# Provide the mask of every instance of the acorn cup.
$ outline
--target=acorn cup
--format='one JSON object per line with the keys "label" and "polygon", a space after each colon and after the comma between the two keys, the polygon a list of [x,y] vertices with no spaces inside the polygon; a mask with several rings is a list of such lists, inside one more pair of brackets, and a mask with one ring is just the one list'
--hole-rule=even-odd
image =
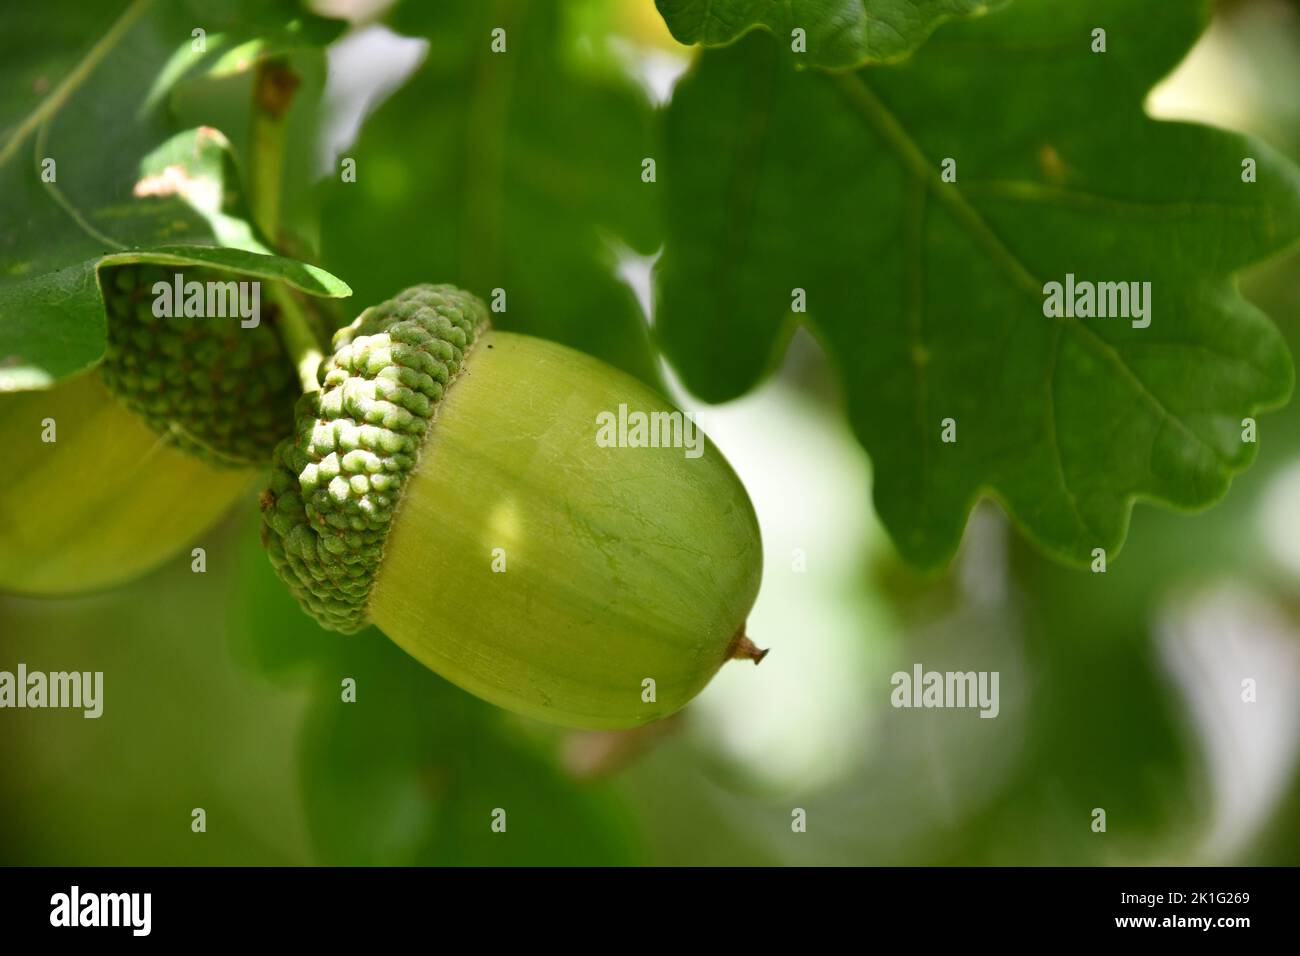
{"label": "acorn cup", "polygon": [[296,437],[281,444],[263,504],[263,540],[275,568],[308,612],[329,629],[351,633],[372,623],[412,656],[459,686],[499,706],[553,723],[586,728],[625,728],[663,717],[686,705],[730,657],[762,658],[743,630],[761,579],[761,546],[756,516],[740,482],[716,448],[705,440],[697,458],[681,447],[603,447],[597,423],[623,406],[645,413],[681,414],[643,383],[593,358],[555,343],[489,329],[487,310],[479,299],[454,287],[422,285],[368,310],[334,337],[334,352],[321,369],[322,391],[301,398]]}
{"label": "acorn cup", "polygon": [[[45,390],[0,395],[0,441],[8,454],[8,479],[0,500],[0,590],[40,596],[68,595],[119,585],[140,576],[179,553],[222,516],[245,491],[278,442],[292,431],[292,406],[297,393],[296,373],[275,332],[275,307],[267,308],[257,328],[241,328],[237,318],[158,317],[153,314],[153,284],[171,281],[173,269],[142,265],[119,267],[101,276],[107,315],[108,347],[100,365]],[[186,279],[226,281],[230,278],[208,270],[186,269]]]}

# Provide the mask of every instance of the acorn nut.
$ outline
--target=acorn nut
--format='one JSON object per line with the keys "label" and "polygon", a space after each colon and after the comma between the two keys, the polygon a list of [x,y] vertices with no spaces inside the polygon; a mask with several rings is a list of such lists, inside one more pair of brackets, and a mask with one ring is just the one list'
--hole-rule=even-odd
{"label": "acorn nut", "polygon": [[743,631],[761,579],[761,545],[756,517],[742,485],[716,448],[703,437],[703,455],[688,458],[681,447],[605,447],[596,441],[599,417],[623,406],[649,414],[681,414],[645,384],[591,357],[553,342],[489,329],[487,308],[477,297],[450,286],[420,285],[366,311],[334,337],[334,352],[321,368],[321,390],[301,398],[296,436],[280,445],[263,505],[263,540],[274,566],[307,611],[325,627],[350,634],[372,623],[411,655],[460,687],[507,709],[558,724],[591,728],[629,727],[668,715],[693,699],[729,657],[762,658]]}

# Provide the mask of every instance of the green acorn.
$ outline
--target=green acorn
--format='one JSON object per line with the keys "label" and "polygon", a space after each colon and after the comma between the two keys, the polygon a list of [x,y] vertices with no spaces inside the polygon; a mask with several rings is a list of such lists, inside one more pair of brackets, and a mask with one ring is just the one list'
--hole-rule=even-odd
{"label": "green acorn", "polygon": [[743,631],[760,582],[761,548],[756,518],[742,485],[715,447],[704,439],[702,456],[688,459],[682,447],[601,447],[597,422],[622,406],[649,414],[682,415],[644,384],[580,352],[531,337],[489,330],[486,307],[476,297],[449,286],[424,285],[368,310],[334,337],[334,352],[321,369],[322,389],[301,399],[296,437],[278,448],[270,487],[263,497],[263,540],[275,568],[308,612],[329,629],[352,633],[372,622],[413,657],[463,688],[504,708],[552,722],[595,729],[633,726],[673,713],[694,697],[728,658],[762,658]]}
{"label": "green acorn", "polygon": [[[278,311],[273,303],[266,303],[257,326],[245,328],[237,317],[156,316],[157,284],[172,286],[176,268],[151,265],[115,268],[103,285],[108,317],[108,345],[99,371],[111,392],[169,443],[219,466],[258,466],[268,462],[276,444],[292,431],[292,408],[298,393],[298,379],[275,331]],[[184,269],[183,282],[229,284],[235,281],[230,276],[203,269]]]}
{"label": "green acorn", "polygon": [[[242,328],[238,318],[155,317],[153,284],[172,281],[175,269],[141,264],[105,271],[100,280],[107,311],[108,348],[99,366],[45,390],[0,395],[0,444],[8,456],[7,487],[0,499],[0,590],[37,595],[66,595],[118,585],[139,576],[178,553],[221,516],[247,488],[257,468],[269,462],[275,443],[291,433],[297,374],[276,336],[276,308],[267,305],[256,328]],[[185,281],[229,281],[230,277],[202,269],[185,269]]]}

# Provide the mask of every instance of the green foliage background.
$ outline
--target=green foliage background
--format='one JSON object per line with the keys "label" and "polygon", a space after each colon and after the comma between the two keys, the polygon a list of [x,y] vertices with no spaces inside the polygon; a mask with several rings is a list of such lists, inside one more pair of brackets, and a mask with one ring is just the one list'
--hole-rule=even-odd
{"label": "green foliage background", "polygon": [[[1140,506],[1121,555],[1103,576],[1061,565],[1025,538],[1075,561],[1088,549],[1036,463],[960,462],[944,485],[927,483],[908,438],[912,413],[889,371],[908,359],[897,338],[907,204],[928,187],[886,151],[833,87],[859,74],[929,150],[996,166],[1021,160],[1042,137],[1091,137],[1086,172],[1098,189],[1177,204],[1201,186],[1214,159],[1259,154],[1263,180],[1243,218],[1213,216],[1135,229],[1126,221],[1063,216],[1045,242],[1043,213],[980,206],[1048,271],[1082,249],[1100,269],[1177,262],[1197,334],[1261,360],[1235,380],[1219,364],[1156,378],[1197,422],[1237,417],[1286,398],[1300,330],[1296,179],[1300,123],[1287,83],[1300,63],[1300,13],[1273,0],[1220,4],[1212,34],[1234,69],[1262,79],[1226,107],[1233,133],[1156,125],[1138,110],[1148,86],[1179,61],[1201,30],[1202,3],[1101,2],[1091,15],[1112,15],[1113,73],[1053,55],[1029,84],[1022,54],[1087,21],[1065,0],[1019,0],[965,22],[977,4],[935,2],[886,49],[841,42],[815,45],[813,62],[863,73],[796,71],[744,0],[709,4],[713,23],[691,18],[700,5],[659,0],[402,3],[381,14],[388,29],[430,42],[415,74],[369,114],[353,147],[358,182],[318,176],[317,141],[325,108],[325,51],[344,25],[282,3],[156,4],[41,135],[64,155],[98,157],[92,171],[64,171],[66,206],[31,185],[32,141],[0,165],[0,352],[51,378],[93,362],[103,344],[89,277],[104,253],[142,255],[181,243],[206,257],[240,213],[248,146],[249,63],[268,52],[287,52],[303,81],[291,116],[281,279],[316,275],[325,296],[354,291],[345,314],[425,279],[510,290],[506,326],[577,345],[662,386],[661,347],[689,388],[706,399],[735,399],[765,379],[798,425],[838,436],[830,454],[797,440],[773,455],[809,456],[813,468],[864,468],[854,436],[871,452],[880,524],[846,521],[838,589],[816,597],[855,621],[857,649],[841,653],[868,716],[828,727],[796,705],[824,688],[770,680],[768,670],[793,672],[823,637],[812,627],[757,637],[776,648],[761,677],[730,671],[668,731],[635,747],[522,722],[464,694],[411,661],[374,630],[348,639],[319,630],[281,589],[256,541],[255,495],[206,539],[208,573],[191,574],[187,555],[125,589],[56,603],[0,596],[0,666],[105,671],[105,714],[0,711],[0,864],[1114,863],[1225,860],[1206,835],[1224,812],[1221,775],[1163,657],[1161,629],[1225,584],[1243,588],[1280,618],[1292,653],[1300,630],[1297,578],[1270,550],[1259,514],[1300,452],[1300,410],[1263,415],[1258,458],[1213,509],[1196,517]],[[102,4],[4,10],[0,64],[9,64],[0,128],[7,135],[113,20]],[[947,223],[930,246],[942,278],[925,295],[948,314],[955,358],[987,369],[1014,360],[1030,378],[1040,366],[976,335],[982,313],[1006,318],[1009,293]],[[998,668],[1019,687],[996,722],[888,709],[888,674],[915,662]],[[1165,485],[1126,484],[1096,461],[1102,428],[1072,458],[1107,547],[1120,543],[1134,491],[1197,507],[1210,504],[1247,460],[1193,461]],[[220,213],[130,197],[141,160],[175,136],[209,125],[223,131],[229,148],[192,169],[222,183]],[[818,735],[837,734],[849,758],[797,775],[717,728],[733,714],[786,713],[787,738],[817,753]],[[1300,863],[1300,779],[1292,758],[1264,823],[1227,851],[1226,862]],[[698,60],[670,106],[658,107],[626,68],[627,49]],[[953,564],[923,575],[899,556],[930,564],[956,549],[974,490],[993,486],[1029,534],[983,509]],[[653,326],[617,270],[620,255],[653,255],[660,247]],[[986,400],[988,416],[1019,414],[1014,388],[968,391],[980,369],[949,368],[952,401]],[[816,350],[779,305],[794,285],[811,286]],[[34,313],[52,274],[86,293],[74,310]],[[756,619],[802,595],[769,571]],[[726,195],[742,186],[759,196],[741,239]],[[997,599],[981,598],[966,576],[981,563],[998,569]],[[192,24],[211,22],[212,54],[183,57]],[[510,38],[504,74],[489,61],[488,33],[502,25]],[[582,756],[612,746],[630,752],[594,778]],[[1233,269],[1263,259],[1242,280],[1246,301],[1232,298]],[[640,182],[642,157],[660,156],[658,184]],[[716,301],[714,280],[729,268],[735,299]],[[764,123],[784,124],[782,136],[755,139],[756,108]],[[791,807],[808,810],[809,833],[790,833]],[[190,808],[206,808],[208,833],[190,833]],[[1091,808],[1107,808],[1108,833],[1089,831]],[[493,808],[508,808],[508,834],[490,832]],[[340,704],[340,681],[357,680],[358,702]],[[57,349],[25,351],[61,328]],[[1071,435],[1091,427],[1082,400]],[[807,4],[813,17],[853,4]]]}

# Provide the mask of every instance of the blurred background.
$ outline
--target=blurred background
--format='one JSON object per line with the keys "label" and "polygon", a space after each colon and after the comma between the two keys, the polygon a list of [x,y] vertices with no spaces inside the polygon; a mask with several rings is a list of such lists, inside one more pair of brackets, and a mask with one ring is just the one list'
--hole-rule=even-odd
{"label": "blurred background", "polygon": [[[553,170],[561,197],[596,211],[561,222],[545,207],[518,212],[510,238],[463,235],[471,226],[438,219],[439,197],[463,188],[441,158],[474,121],[456,110],[464,67],[455,38],[418,11],[385,18],[385,4],[332,0],[317,7],[354,24],[318,58],[299,64],[306,81],[290,199],[303,245],[355,288],[357,308],[455,263],[472,241],[497,249],[519,295],[522,327],[566,341],[589,334],[582,316],[605,315],[596,352],[660,384],[699,417],[747,486],[761,522],[767,566],[748,634],[773,651],[761,668],[733,663],[677,718],[629,735],[560,731],[497,711],[432,675],[373,630],[348,638],[320,631],[282,590],[258,544],[256,494],[205,538],[207,573],[191,574],[187,555],[121,591],[56,602],[0,597],[0,668],[103,670],[104,717],[86,721],[78,711],[8,711],[0,716],[0,864],[993,864],[1300,863],[1300,405],[1261,417],[1259,458],[1217,506],[1195,517],[1139,505],[1124,549],[1104,576],[1063,568],[1034,552],[991,504],[976,509],[958,559],[940,576],[920,576],[901,563],[871,512],[869,463],[846,425],[833,370],[811,335],[797,334],[781,368],[759,390],[728,406],[699,408],[648,348],[654,212],[616,193],[588,198],[603,142],[643,142],[693,52],[672,42],[650,0],[576,0],[544,23],[568,79],[536,93],[569,104],[572,127],[543,131],[582,153]],[[1219,2],[1212,26],[1180,68],[1149,97],[1151,113],[1250,131],[1300,162],[1300,8],[1285,0]],[[889,677],[919,660],[929,669],[1001,671],[1001,714],[993,721],[964,710],[892,710]],[[1300,253],[1243,276],[1243,289],[1300,349]],[[170,104],[179,121],[208,121],[222,83],[247,83],[237,70],[178,86]],[[357,156],[362,203],[326,176],[343,156]],[[537,265],[507,248],[549,238],[571,252]],[[580,299],[566,316],[543,315],[530,301],[555,301],[555,283]],[[627,101],[619,123],[592,126],[592,112]],[[357,680],[357,703],[340,703],[340,682]],[[490,831],[493,809],[508,810],[507,834]],[[207,832],[191,832],[193,808],[206,809]],[[1106,810],[1106,833],[1092,831],[1094,807]],[[791,830],[794,810],[806,812],[806,833]],[[1256,682],[1255,702],[1241,700],[1244,679]],[[600,229],[616,219],[619,242]]]}

